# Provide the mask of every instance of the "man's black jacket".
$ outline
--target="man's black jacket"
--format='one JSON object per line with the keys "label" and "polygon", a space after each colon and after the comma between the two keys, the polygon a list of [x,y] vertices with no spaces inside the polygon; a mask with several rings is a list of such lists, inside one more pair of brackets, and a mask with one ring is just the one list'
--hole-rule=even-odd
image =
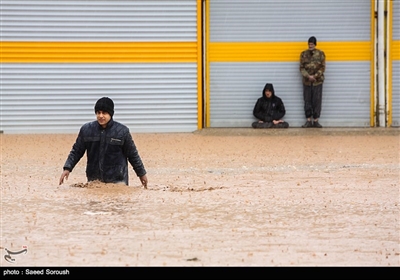
{"label": "man's black jacket", "polygon": [[131,135],[129,130],[126,126],[111,119],[105,129],[96,121],[91,122],[84,124],[81,128],[77,138],[64,165],[64,169],[72,171],[75,166],[83,156],[86,150],[87,156],[87,161],[86,174],[88,181],[99,180],[106,183],[113,182],[123,182],[127,185],[129,184],[128,169],[128,161],[132,166],[137,176],[142,176],[147,174],[143,164]]}

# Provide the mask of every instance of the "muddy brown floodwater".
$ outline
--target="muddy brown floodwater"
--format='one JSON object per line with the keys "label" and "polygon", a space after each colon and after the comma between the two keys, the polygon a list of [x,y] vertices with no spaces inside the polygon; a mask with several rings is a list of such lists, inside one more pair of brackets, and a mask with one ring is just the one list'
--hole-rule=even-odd
{"label": "muddy brown floodwater", "polygon": [[[1,135],[1,266],[277,266],[400,266],[399,234],[400,138],[398,128],[322,129],[309,129],[293,128],[279,130],[229,129],[205,129],[191,133],[154,133],[132,134],[148,173],[149,184],[147,189],[142,188],[138,179],[130,167],[130,185],[91,183],[86,185],[84,157],[63,185],[58,185],[63,165],[77,134]],[[14,263],[6,260],[6,249],[15,252],[26,249],[25,253],[13,255]]]}

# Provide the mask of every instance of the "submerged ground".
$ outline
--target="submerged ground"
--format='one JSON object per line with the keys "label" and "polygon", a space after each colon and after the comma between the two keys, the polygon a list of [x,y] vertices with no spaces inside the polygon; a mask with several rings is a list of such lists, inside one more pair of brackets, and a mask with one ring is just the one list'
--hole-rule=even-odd
{"label": "submerged ground", "polygon": [[[1,133],[1,266],[335,266],[400,266],[399,229],[400,143],[399,129],[386,128],[334,129],[303,129],[299,128],[259,130],[244,129],[205,129],[191,133],[154,133],[132,134],[148,173],[149,189],[142,188],[134,172],[130,169],[130,186],[96,183],[86,184],[84,157],[64,185],[57,185],[63,166],[76,134],[9,135]],[[5,259],[6,249],[15,252],[26,249],[25,253],[14,255],[14,262]]]}

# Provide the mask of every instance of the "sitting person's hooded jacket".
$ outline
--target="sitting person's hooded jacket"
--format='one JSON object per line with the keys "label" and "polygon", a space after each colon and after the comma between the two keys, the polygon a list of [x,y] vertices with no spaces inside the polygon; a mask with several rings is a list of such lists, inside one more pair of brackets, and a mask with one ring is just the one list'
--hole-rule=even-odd
{"label": "sitting person's hooded jacket", "polygon": [[[256,103],[253,110],[253,115],[259,120],[266,122],[271,122],[274,120],[279,120],[283,118],[286,112],[283,102],[280,98],[275,95],[274,89],[272,84],[268,83],[264,87],[262,91],[262,97],[259,98]],[[264,92],[268,89],[272,92],[272,96],[269,98],[266,97]]]}

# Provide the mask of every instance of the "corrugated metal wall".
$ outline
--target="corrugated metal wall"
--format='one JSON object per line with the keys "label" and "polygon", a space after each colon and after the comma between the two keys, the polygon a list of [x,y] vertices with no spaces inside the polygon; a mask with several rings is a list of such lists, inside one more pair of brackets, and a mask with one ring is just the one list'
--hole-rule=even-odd
{"label": "corrugated metal wall", "polygon": [[300,52],[308,47],[307,41],[310,36],[316,36],[318,40],[317,47],[325,51],[327,57],[326,80],[324,84],[322,112],[320,120],[322,125],[332,127],[370,127],[370,119],[372,86],[371,77],[371,62],[373,51],[371,41],[371,1],[319,1],[315,0],[305,1],[210,1],[208,6],[209,20],[209,31],[207,44],[209,77],[207,93],[209,108],[208,125],[212,127],[249,127],[254,120],[252,111],[265,83],[269,82],[274,84],[276,94],[282,98],[288,111],[284,119],[293,127],[299,127],[305,120],[303,105],[301,77],[299,71],[299,62]]}
{"label": "corrugated metal wall", "polygon": [[392,12],[393,17],[392,24],[393,31],[392,36],[392,45],[393,49],[391,51],[393,55],[391,63],[392,63],[392,126],[400,127],[400,0],[392,1],[393,14]]}
{"label": "corrugated metal wall", "polygon": [[[128,125],[133,132],[181,132],[192,131],[202,127],[202,55],[206,56],[206,70],[204,80],[206,87],[205,105],[206,127],[249,127],[253,120],[252,109],[266,82],[273,82],[278,96],[282,97],[288,110],[285,118],[292,127],[300,126],[304,121],[301,79],[298,69],[299,53],[307,47],[307,38],[313,35],[318,38],[318,47],[324,50],[327,56],[327,65],[321,122],[325,126],[370,126],[374,114],[371,102],[374,89],[374,74],[371,68],[374,49],[371,37],[375,36],[371,21],[371,1],[285,1],[207,1],[203,0],[137,1],[32,1],[10,0],[1,2],[1,113],[0,129],[6,133],[37,133],[48,132],[75,133],[83,123],[94,119],[93,106],[98,97],[109,96],[116,102],[115,119]],[[390,105],[392,126],[400,126],[400,71],[399,54],[393,54],[391,62],[391,96]],[[399,50],[399,0],[389,2],[393,5],[392,53]],[[207,6],[206,24],[207,28],[205,50],[201,49],[202,41],[200,9],[203,1]]]}
{"label": "corrugated metal wall", "polygon": [[5,133],[39,133],[48,132],[76,133],[83,123],[95,119],[93,108],[97,99],[103,96],[111,97],[115,103],[115,120],[123,122],[134,132],[186,132],[198,129],[199,104],[199,82],[201,75],[198,63],[201,52],[201,44],[198,40],[197,10],[199,1],[193,0],[147,1],[38,1],[3,0],[1,4],[2,14],[1,21],[2,61],[1,84],[1,129]]}

